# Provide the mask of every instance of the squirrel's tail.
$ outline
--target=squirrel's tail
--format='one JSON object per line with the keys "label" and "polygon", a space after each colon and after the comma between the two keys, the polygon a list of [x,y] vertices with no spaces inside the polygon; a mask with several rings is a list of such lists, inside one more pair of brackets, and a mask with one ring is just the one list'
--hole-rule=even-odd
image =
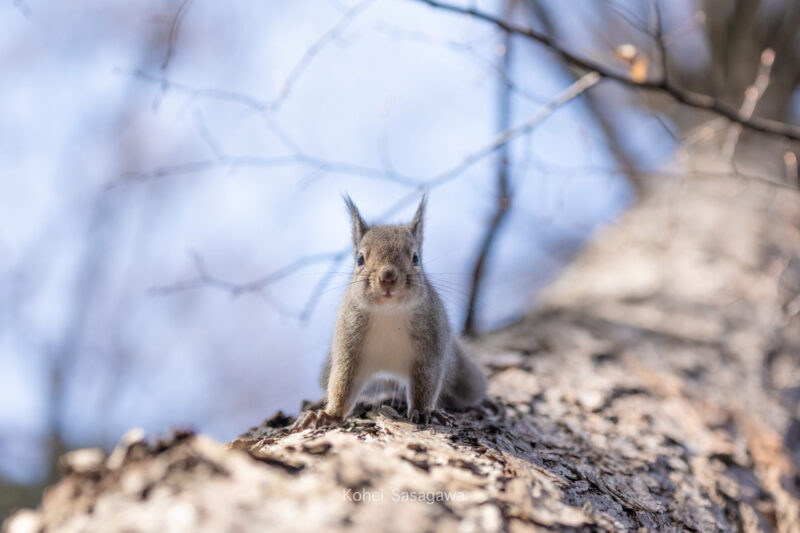
{"label": "squirrel's tail", "polygon": [[458,340],[454,340],[452,346],[453,356],[448,374],[448,379],[445,383],[440,398],[441,405],[446,409],[457,410],[465,409],[478,404],[484,399],[486,392],[486,377],[477,363],[465,350]]}

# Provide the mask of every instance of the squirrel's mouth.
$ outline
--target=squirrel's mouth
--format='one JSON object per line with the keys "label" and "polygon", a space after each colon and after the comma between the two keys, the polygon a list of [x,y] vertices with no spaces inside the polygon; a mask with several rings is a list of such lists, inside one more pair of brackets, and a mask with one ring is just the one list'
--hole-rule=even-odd
{"label": "squirrel's mouth", "polygon": [[375,299],[376,303],[380,304],[389,305],[400,302],[403,295],[395,288],[387,290],[385,289],[376,292]]}
{"label": "squirrel's mouth", "polygon": [[373,303],[380,305],[393,305],[401,303],[405,298],[406,294],[402,287],[394,286],[390,286],[388,287],[384,286],[382,287],[373,287],[370,297]]}

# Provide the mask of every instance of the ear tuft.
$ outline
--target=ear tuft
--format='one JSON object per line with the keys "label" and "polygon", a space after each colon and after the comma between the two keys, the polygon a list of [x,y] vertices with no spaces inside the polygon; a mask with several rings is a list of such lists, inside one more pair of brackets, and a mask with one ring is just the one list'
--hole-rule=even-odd
{"label": "ear tuft", "polygon": [[418,244],[418,246],[421,246],[423,237],[423,227],[424,213],[427,201],[427,191],[425,191],[422,197],[414,217],[409,225],[409,228]]}
{"label": "ear tuft", "polygon": [[362,238],[369,228],[368,226],[361,216],[357,207],[349,196],[345,194],[342,196],[351,219],[352,240],[353,240],[354,253],[358,252],[359,245]]}

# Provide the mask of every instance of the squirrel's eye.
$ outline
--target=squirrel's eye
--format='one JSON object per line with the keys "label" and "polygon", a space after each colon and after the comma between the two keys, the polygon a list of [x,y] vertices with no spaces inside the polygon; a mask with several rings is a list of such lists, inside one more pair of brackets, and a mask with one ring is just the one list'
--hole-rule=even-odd
{"label": "squirrel's eye", "polygon": [[412,257],[412,265],[415,266],[419,266],[420,260],[419,255],[415,252]]}
{"label": "squirrel's eye", "polygon": [[360,253],[357,258],[357,265],[360,266],[364,266],[365,262],[365,259],[363,253]]}

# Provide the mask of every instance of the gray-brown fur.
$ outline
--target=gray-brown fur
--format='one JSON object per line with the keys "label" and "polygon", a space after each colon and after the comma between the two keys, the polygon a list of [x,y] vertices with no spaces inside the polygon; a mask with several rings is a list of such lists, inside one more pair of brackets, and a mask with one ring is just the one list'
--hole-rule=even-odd
{"label": "gray-brown fur", "polygon": [[[297,421],[295,429],[340,422],[351,410],[359,393],[371,378],[382,372],[392,372],[397,378],[407,382],[409,417],[415,422],[428,422],[433,417],[442,420],[448,418],[436,408],[463,409],[481,402],[485,395],[486,381],[482,371],[463,349],[452,330],[442,301],[423,271],[421,250],[426,197],[422,199],[413,220],[407,225],[367,225],[352,200],[344,198],[350,215],[353,244],[354,271],[339,308],[331,349],[323,370],[322,381],[327,393],[327,404],[325,410],[305,412]],[[363,253],[363,264],[358,263]]]}

